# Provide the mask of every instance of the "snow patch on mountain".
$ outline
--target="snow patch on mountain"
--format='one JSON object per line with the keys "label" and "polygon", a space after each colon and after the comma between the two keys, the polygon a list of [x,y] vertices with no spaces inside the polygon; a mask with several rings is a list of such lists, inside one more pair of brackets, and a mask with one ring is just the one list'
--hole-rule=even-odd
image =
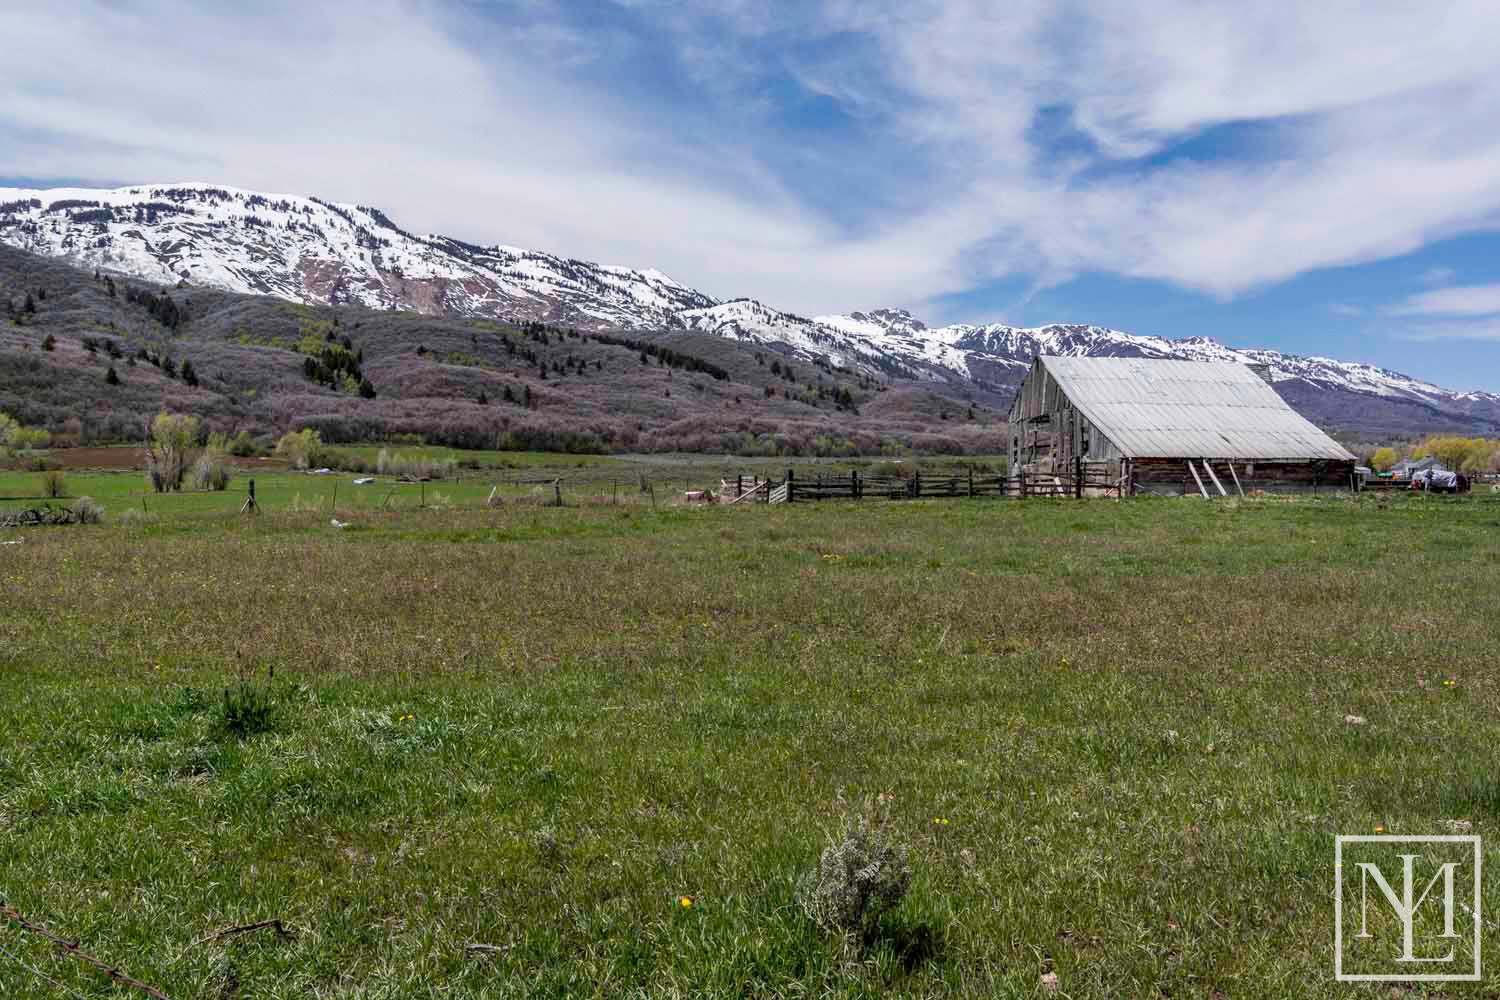
{"label": "snow patch on mountain", "polygon": [[904,310],[886,309],[804,318],[750,299],[716,300],[652,268],[597,264],[507,245],[480,246],[442,235],[412,235],[375,208],[205,184],[170,184],[112,189],[0,189],[0,240],[29,251],[167,284],[192,283],[316,304],[346,303],[435,314],[536,320],[588,329],[689,329],[771,346],[812,362],[886,378],[916,378],[966,388],[1001,390],[1018,383],[1036,355],[1111,356],[1227,361],[1266,365],[1274,382],[1301,379],[1316,387],[1421,403],[1457,413],[1500,419],[1500,395],[1486,392],[1455,392],[1375,365],[1225,346],[1205,336],[1175,341],[1092,325],[1052,324],[1034,328],[962,324],[931,328]]}
{"label": "snow patch on mountain", "polygon": [[184,280],[239,292],[269,294],[304,303],[352,303],[372,307],[550,321],[565,324],[627,327],[670,325],[677,311],[713,304],[714,299],[687,288],[658,270],[599,265],[504,245],[482,247],[438,235],[417,236],[402,229],[377,209],[293,195],[267,194],[214,185],[178,184],[114,189],[0,189],[0,240],[23,249],[169,284]]}

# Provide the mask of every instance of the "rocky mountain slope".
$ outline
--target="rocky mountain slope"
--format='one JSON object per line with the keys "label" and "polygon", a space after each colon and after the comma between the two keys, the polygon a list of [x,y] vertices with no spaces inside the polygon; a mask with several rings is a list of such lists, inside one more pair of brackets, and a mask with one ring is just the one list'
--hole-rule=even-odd
{"label": "rocky mountain slope", "polygon": [[1232,360],[1268,365],[1280,392],[1316,421],[1352,432],[1381,434],[1444,428],[1490,430],[1500,427],[1500,394],[1454,391],[1368,364],[1258,350],[1231,349],[1207,338],[1171,340],[1081,324],[1022,329],[1002,325],[929,327],[902,309],[805,318],[750,299],[719,301],[652,269],[602,265],[504,245],[481,247],[442,235],[412,235],[375,208],[206,185],[182,184],[114,189],[0,190],[0,243],[168,285],[180,282],[245,293],[271,294],[298,303],[410,310],[424,315],[537,321],[584,330],[697,331],[776,349],[793,357],[884,379],[933,383],[1002,406],[1036,354]]}

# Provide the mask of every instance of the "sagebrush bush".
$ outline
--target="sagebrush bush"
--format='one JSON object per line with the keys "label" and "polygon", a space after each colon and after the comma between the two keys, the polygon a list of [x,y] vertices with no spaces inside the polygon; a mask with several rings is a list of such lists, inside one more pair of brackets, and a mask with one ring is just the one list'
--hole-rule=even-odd
{"label": "sagebrush bush", "polygon": [[226,490],[233,477],[233,468],[222,455],[206,451],[195,460],[189,474],[189,479],[194,489],[220,491]]}
{"label": "sagebrush bush", "polygon": [[66,496],[67,490],[65,474],[60,470],[49,470],[42,475],[42,493],[45,497],[54,499]]}
{"label": "sagebrush bush", "polygon": [[853,937],[868,934],[881,914],[895,907],[910,889],[912,872],[906,848],[892,841],[888,811],[880,800],[869,799],[862,809],[847,816],[842,837],[824,850],[815,869],[806,874],[799,885],[797,898],[804,915],[824,929]]}
{"label": "sagebrush bush", "polygon": [[104,508],[87,495],[78,499],[73,508],[80,524],[90,524],[102,522]]}

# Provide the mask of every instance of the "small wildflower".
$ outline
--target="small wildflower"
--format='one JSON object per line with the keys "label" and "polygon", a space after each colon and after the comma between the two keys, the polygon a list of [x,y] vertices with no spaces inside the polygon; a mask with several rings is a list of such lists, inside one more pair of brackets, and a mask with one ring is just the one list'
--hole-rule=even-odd
{"label": "small wildflower", "polygon": [[695,901],[691,896],[683,895],[678,898],[678,903],[681,908],[685,909],[689,909],[693,907]]}
{"label": "small wildflower", "polygon": [[933,825],[940,827],[947,827],[950,821],[946,818],[938,817],[934,817],[932,821]]}
{"label": "small wildflower", "polygon": [[1385,832],[1385,827],[1381,824],[1376,824],[1374,828],[1374,832],[1378,834]]}

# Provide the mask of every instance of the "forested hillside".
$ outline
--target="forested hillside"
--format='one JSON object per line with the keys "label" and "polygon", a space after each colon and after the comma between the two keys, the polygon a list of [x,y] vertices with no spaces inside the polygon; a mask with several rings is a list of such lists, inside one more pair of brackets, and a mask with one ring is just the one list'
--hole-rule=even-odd
{"label": "forested hillside", "polygon": [[894,383],[789,356],[768,345],[743,344],[706,333],[583,332],[541,323],[434,317],[355,306],[312,306],[182,284],[164,287],[121,275],[88,271],[0,246],[0,411],[79,443],[138,440],[147,419],[163,409],[196,413],[210,429],[272,436],[303,427],[316,427],[328,441],[376,440],[407,434],[454,446],[533,448],[566,451],[629,450],[698,450],[766,454],[878,453],[907,447],[937,452],[1003,451],[1005,432],[997,411],[930,383]]}

